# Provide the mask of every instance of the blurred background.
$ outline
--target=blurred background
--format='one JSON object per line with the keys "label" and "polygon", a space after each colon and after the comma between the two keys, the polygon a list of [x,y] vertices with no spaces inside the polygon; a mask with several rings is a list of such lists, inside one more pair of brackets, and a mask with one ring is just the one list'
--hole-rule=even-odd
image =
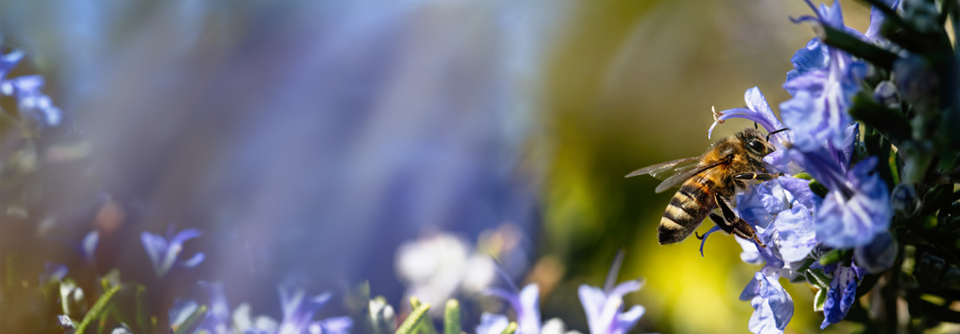
{"label": "blurred background", "polygon": [[[735,239],[718,234],[709,240],[701,258],[695,238],[671,247],[656,244],[656,227],[672,193],[653,194],[658,180],[646,176],[624,180],[623,175],[648,164],[702,154],[709,144],[710,108],[741,107],[745,90],[757,85],[774,108],[789,96],[780,87],[791,67],[790,56],[814,36],[808,26],[791,24],[787,17],[812,14],[802,1],[537,1],[477,0],[240,1],[0,0],[0,40],[27,55],[9,76],[43,74],[47,92],[65,116],[58,126],[31,123],[10,101],[0,100],[9,115],[0,122],[0,157],[5,158],[0,186],[0,251],[4,262],[0,292],[3,333],[23,332],[45,319],[28,290],[47,262],[68,264],[72,276],[95,277],[117,267],[124,280],[146,283],[157,303],[169,303],[173,295],[205,299],[195,281],[224,281],[231,306],[251,301],[255,313],[280,314],[274,285],[286,284],[342,294],[363,280],[396,307],[412,294],[431,301],[454,297],[477,301],[477,290],[497,280],[476,256],[493,255],[517,283],[540,283],[544,320],[560,316],[570,328],[587,332],[586,320],[576,293],[578,284],[601,285],[618,248],[627,251],[620,281],[644,276],[647,286],[626,299],[648,309],[634,332],[689,333],[745,333],[752,308],[737,298],[758,267],[742,263]],[[199,228],[203,235],[186,243],[184,253],[205,252],[206,262],[163,282],[154,276],[139,237],[142,230],[162,234],[170,225]],[[822,315],[812,312],[812,293],[802,285],[786,285],[797,307],[787,333],[817,332]],[[857,2],[841,1],[848,26],[865,31],[870,9]],[[94,229],[101,240],[91,266],[71,247]],[[716,128],[714,140],[753,124],[732,120]],[[476,323],[480,310],[496,311],[502,305],[481,301],[466,306]],[[342,306],[324,308],[322,315],[342,314]],[[839,323],[828,330],[848,333],[851,328]]]}

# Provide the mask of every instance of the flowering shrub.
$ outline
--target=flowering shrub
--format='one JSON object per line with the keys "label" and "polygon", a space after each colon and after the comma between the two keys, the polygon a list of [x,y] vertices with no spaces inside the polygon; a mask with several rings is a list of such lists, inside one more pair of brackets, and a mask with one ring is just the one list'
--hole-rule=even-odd
{"label": "flowering shrub", "polygon": [[[900,331],[920,332],[944,322],[957,322],[960,285],[960,219],[956,184],[960,182],[960,78],[957,49],[944,28],[949,17],[956,30],[960,9],[956,1],[866,1],[873,5],[869,29],[862,33],[846,26],[839,3],[811,7],[812,14],[791,21],[811,26],[818,35],[795,53],[783,87],[792,97],[779,104],[780,118],[757,87],[745,91],[745,107],[720,111],[707,136],[725,119],[750,119],[768,131],[776,151],[763,158],[771,170],[782,174],[777,178],[752,185],[736,195],[736,214],[755,229],[763,245],[738,237],[742,261],[759,266],[738,297],[754,308],[747,330],[757,333],[782,333],[796,312],[802,311],[784,286],[791,283],[815,288],[814,310],[823,314],[821,329],[845,320],[862,324],[865,332]],[[475,247],[451,234],[439,233],[404,245],[396,251],[397,276],[405,286],[410,308],[390,304],[384,297],[372,297],[368,283],[346,293],[309,292],[294,285],[278,284],[279,312],[264,312],[247,303],[230,305],[225,289],[230,283],[194,279],[203,267],[216,264],[213,253],[189,250],[216,233],[190,227],[178,231],[172,224],[164,235],[138,230],[134,258],[148,266],[148,276],[121,276],[118,268],[98,268],[96,252],[103,253],[115,226],[106,224],[92,231],[87,228],[59,241],[75,250],[78,266],[41,261],[29,280],[13,280],[14,257],[5,258],[5,286],[22,287],[32,303],[5,312],[29,312],[38,333],[314,333],[435,334],[441,326],[444,333],[510,334],[571,333],[561,318],[543,319],[540,291],[554,288],[533,282],[519,289],[511,278],[528,269],[522,239],[503,228],[485,247]],[[27,56],[19,50],[3,49],[0,59],[0,98],[16,108],[2,115],[13,120],[22,140],[1,151],[0,177],[5,181],[31,173],[43,133],[68,126],[70,118],[44,91],[44,78],[39,75],[10,76],[11,70]],[[617,282],[622,254],[615,261],[602,288],[582,283],[576,291],[589,334],[623,334],[636,330],[647,309],[625,302],[625,296],[641,290],[643,280]],[[2,197],[19,201],[3,209],[6,216],[23,217],[32,198],[15,183],[4,183],[2,191],[18,195]],[[501,312],[468,312],[473,295],[486,295],[505,304]],[[63,159],[86,154],[82,144],[50,156]],[[204,291],[206,298],[183,298],[184,286]],[[332,309],[343,298],[346,310]],[[714,226],[706,235],[721,230]]]}
{"label": "flowering shrub", "polygon": [[[814,14],[791,20],[810,24],[818,35],[792,57],[793,68],[782,87],[794,97],[780,104],[782,126],[757,87],[746,90],[747,107],[721,111],[717,123],[730,118],[750,119],[771,132],[789,128],[770,137],[777,150],[763,159],[773,170],[785,173],[781,177],[755,185],[737,195],[737,213],[758,231],[766,248],[738,237],[745,262],[763,265],[740,296],[755,308],[748,330],[757,333],[782,333],[795,311],[792,298],[779,283],[782,277],[793,283],[808,284],[817,289],[814,310],[824,312],[823,328],[846,319],[865,324],[867,333],[908,326],[920,330],[960,319],[950,302],[934,303],[920,298],[921,294],[948,296],[956,293],[957,273],[957,196],[953,186],[960,181],[960,131],[960,101],[957,94],[960,81],[955,52],[948,41],[943,22],[948,15],[957,18],[957,2],[944,1],[939,9],[928,1],[866,1],[873,5],[869,29],[864,34],[845,26],[839,2],[818,7],[806,0]],[[899,322],[897,300],[905,300],[915,321],[908,324]],[[939,263],[933,271],[919,266],[924,260]]]}

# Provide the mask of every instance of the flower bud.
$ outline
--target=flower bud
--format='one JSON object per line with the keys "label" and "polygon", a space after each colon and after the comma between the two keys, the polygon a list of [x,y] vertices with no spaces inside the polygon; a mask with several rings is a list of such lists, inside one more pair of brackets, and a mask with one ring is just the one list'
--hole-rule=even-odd
{"label": "flower bud", "polygon": [[891,206],[896,214],[905,217],[911,217],[917,214],[921,207],[922,202],[916,192],[915,187],[911,184],[901,183],[894,188],[891,194]]}
{"label": "flower bud", "polygon": [[874,93],[874,100],[888,108],[900,110],[901,106],[901,98],[896,86],[890,81],[881,81],[876,87]]}
{"label": "flower bud", "polygon": [[935,1],[931,0],[905,0],[903,6],[903,17],[905,21],[910,22],[917,31],[925,33],[934,33],[943,27],[937,22],[938,12]]}
{"label": "flower bud", "polygon": [[939,80],[930,63],[924,58],[920,56],[912,54],[904,58],[900,58],[894,62],[893,69],[893,73],[896,80],[896,87],[899,88],[903,98],[912,103],[915,109],[919,111],[921,115],[930,115],[936,111],[938,100],[937,94],[939,89]]}
{"label": "flower bud", "polygon": [[395,332],[397,328],[394,309],[386,301],[384,297],[378,297],[370,300],[369,303],[370,324],[369,328],[371,328],[373,333],[381,334],[382,333],[391,333]]}
{"label": "flower bud", "polygon": [[896,242],[892,237],[890,233],[886,231],[877,235],[869,244],[858,247],[854,250],[854,255],[858,266],[866,270],[871,273],[875,273],[883,271],[891,267],[896,259],[897,253],[897,247]]}
{"label": "flower bud", "polygon": [[63,329],[63,334],[75,334],[76,330],[75,326],[71,318],[66,315],[57,315],[57,321],[58,325]]}
{"label": "flower bud", "polygon": [[60,294],[62,303],[63,313],[69,316],[80,317],[85,314],[87,310],[84,291],[79,287],[78,287],[72,279],[68,279],[61,282],[60,289]]}

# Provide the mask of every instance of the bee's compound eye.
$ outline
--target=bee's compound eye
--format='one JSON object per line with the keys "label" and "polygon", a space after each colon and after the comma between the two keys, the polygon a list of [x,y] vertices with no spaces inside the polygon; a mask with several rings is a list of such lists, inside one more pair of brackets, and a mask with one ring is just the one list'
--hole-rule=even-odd
{"label": "bee's compound eye", "polygon": [[763,152],[764,150],[764,145],[759,142],[755,140],[750,140],[747,144],[750,149],[755,151],[758,152]]}

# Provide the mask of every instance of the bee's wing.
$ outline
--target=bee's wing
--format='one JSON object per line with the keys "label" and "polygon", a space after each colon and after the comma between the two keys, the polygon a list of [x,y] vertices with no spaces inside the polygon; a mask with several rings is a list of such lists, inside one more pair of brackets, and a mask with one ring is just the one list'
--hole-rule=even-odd
{"label": "bee's wing", "polygon": [[670,177],[684,172],[698,165],[702,157],[691,157],[689,158],[680,159],[664,162],[638,169],[625,176],[626,177],[631,177],[644,174],[648,174],[660,180],[664,180]]}
{"label": "bee's wing", "polygon": [[714,163],[703,165],[698,165],[694,168],[690,168],[684,172],[671,176],[659,184],[655,190],[656,193],[660,193],[668,189],[682,184],[683,182],[697,174],[726,163],[726,161],[719,161]]}

